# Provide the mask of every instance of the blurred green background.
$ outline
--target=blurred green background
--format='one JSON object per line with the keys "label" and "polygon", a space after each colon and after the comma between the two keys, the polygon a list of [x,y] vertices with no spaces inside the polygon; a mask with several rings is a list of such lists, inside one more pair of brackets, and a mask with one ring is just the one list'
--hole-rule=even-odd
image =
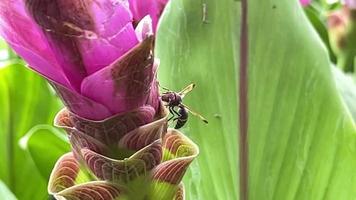
{"label": "blurred green background", "polygon": [[[54,165],[55,161],[62,153],[70,150],[69,145],[64,142],[65,138],[64,135],[52,127],[52,122],[56,113],[62,106],[59,100],[45,80],[41,77],[25,67],[25,65],[7,46],[1,39],[0,62],[0,154],[1,159],[0,166],[0,199],[14,199],[10,193],[16,194],[17,199],[47,199],[47,182],[50,171],[49,167]],[[41,168],[46,165],[46,169]]]}

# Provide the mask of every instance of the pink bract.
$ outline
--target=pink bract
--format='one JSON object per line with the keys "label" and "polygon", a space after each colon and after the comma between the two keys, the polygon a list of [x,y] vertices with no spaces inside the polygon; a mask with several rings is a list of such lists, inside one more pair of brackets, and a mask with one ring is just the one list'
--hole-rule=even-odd
{"label": "pink bract", "polygon": [[303,6],[308,6],[311,2],[311,0],[300,0],[300,2],[302,5]]}
{"label": "pink bract", "polygon": [[[101,120],[119,113],[141,106],[148,105],[157,108],[157,101],[152,96],[158,98],[158,94],[152,94],[151,87],[155,88],[155,73],[157,66],[154,66],[153,50],[154,46],[153,29],[157,24],[159,16],[166,3],[159,0],[134,1],[124,0],[104,0],[100,1],[86,0],[55,0],[51,1],[31,0],[0,0],[0,34],[21,57],[27,62],[32,69],[51,81],[70,110],[82,117],[94,120]],[[138,59],[141,63],[138,66]],[[143,92],[139,94],[134,92]]]}

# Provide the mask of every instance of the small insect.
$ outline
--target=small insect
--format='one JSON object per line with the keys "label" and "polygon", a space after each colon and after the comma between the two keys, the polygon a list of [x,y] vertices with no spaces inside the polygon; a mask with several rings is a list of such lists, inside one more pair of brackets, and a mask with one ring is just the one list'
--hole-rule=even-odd
{"label": "small insect", "polygon": [[179,117],[174,118],[178,121],[177,122],[175,126],[175,129],[178,129],[184,126],[188,119],[188,112],[186,108],[184,106],[180,105],[178,107],[178,111]]}
{"label": "small insect", "polygon": [[[195,84],[190,84],[181,91],[177,93],[177,92],[170,91],[169,89],[162,87],[163,89],[167,91],[161,95],[161,100],[166,103],[166,108],[167,106],[169,110],[172,115],[168,120],[169,121],[173,119],[173,121],[177,121],[176,126],[175,124],[175,129],[178,129],[184,126],[188,119],[188,112],[189,112],[195,116],[199,117],[203,122],[208,123],[208,122],[204,117],[197,113],[193,111],[188,107],[182,103],[182,101],[186,94],[187,94],[193,90],[195,86]],[[174,109],[178,108],[178,111]]]}

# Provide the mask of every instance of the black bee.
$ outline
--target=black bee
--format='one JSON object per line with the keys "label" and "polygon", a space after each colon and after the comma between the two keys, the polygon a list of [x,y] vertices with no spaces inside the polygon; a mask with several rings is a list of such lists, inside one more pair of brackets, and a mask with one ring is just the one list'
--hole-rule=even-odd
{"label": "black bee", "polygon": [[[167,91],[161,95],[161,100],[166,103],[166,108],[167,106],[169,110],[172,115],[168,120],[169,121],[173,119],[173,121],[177,121],[176,126],[175,124],[175,129],[178,129],[184,126],[188,119],[188,112],[200,118],[203,122],[208,123],[208,121],[198,113],[192,111],[192,110],[182,103],[182,101],[186,94],[187,94],[193,90],[195,86],[195,84],[190,84],[185,88],[181,91],[177,93],[163,87],[162,88]],[[178,111],[174,110],[178,107]]]}
{"label": "black bee", "polygon": [[175,118],[177,121],[176,126],[175,124],[175,129],[178,129],[184,126],[188,119],[188,113],[187,109],[183,106],[179,105],[181,106],[178,106],[178,112],[179,116]]}

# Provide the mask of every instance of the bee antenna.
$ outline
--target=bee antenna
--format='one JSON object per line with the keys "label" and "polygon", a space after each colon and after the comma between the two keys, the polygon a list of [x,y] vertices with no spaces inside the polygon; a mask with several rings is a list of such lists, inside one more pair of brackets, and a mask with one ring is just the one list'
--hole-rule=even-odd
{"label": "bee antenna", "polygon": [[162,89],[166,91],[171,91],[171,90],[167,88],[160,85],[160,83],[158,83],[158,86]]}

